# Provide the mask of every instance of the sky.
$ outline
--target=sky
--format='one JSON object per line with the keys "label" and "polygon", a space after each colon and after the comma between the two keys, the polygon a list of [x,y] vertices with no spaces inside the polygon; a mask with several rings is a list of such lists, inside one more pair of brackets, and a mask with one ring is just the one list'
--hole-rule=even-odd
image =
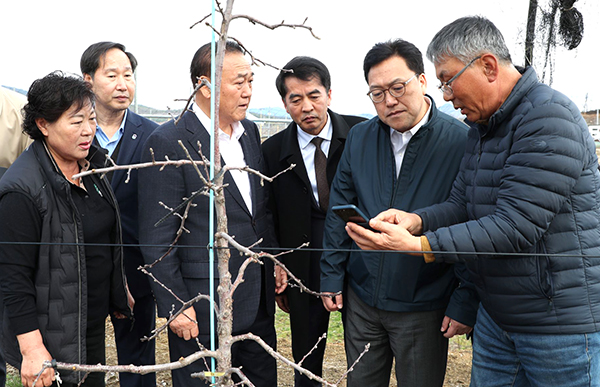
{"label": "sky", "polygon": [[[191,91],[189,65],[195,51],[211,39],[211,29],[203,24],[190,28],[195,23],[211,12],[211,0],[129,1],[32,0],[28,1],[3,1],[0,34],[2,38],[0,61],[0,84],[27,90],[33,81],[55,70],[79,74],[79,57],[90,44],[105,40],[120,42],[138,58],[137,81],[137,103],[159,109],[182,108],[184,104],[176,99],[187,99]],[[363,57],[375,43],[400,38],[411,41],[425,54],[429,42],[438,30],[459,17],[471,15],[482,15],[493,21],[503,33],[515,64],[523,64],[526,20],[529,0],[486,1],[476,0],[365,1],[353,0],[238,0],[234,2],[233,14],[249,15],[268,24],[288,23],[300,24],[307,18],[306,22],[320,39],[315,39],[308,30],[281,28],[270,30],[242,19],[233,20],[228,34],[235,37],[258,58],[277,67],[283,67],[293,56],[304,55],[315,57],[327,65],[332,77],[332,110],[345,114],[376,114],[372,103],[365,93],[369,91],[362,72]],[[600,3],[596,0],[578,0],[575,5],[583,15],[585,26],[584,38],[577,50],[569,51],[560,47],[556,49],[552,86],[570,97],[580,108],[600,109],[600,82],[597,77],[600,47]],[[274,85],[278,70],[263,66],[254,68],[254,90],[250,108],[284,107]],[[439,84],[432,64],[424,58],[429,93],[439,105],[444,102],[437,88]],[[540,5],[547,8],[548,0],[540,0]],[[542,51],[539,45],[534,55],[541,56]],[[536,69],[541,77],[542,66],[539,62]]]}

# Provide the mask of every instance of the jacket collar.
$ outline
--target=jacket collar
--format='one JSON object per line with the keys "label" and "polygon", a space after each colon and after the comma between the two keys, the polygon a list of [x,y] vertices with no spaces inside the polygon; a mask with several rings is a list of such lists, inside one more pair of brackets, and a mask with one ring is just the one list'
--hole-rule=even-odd
{"label": "jacket collar", "polygon": [[139,129],[142,125],[142,120],[140,116],[130,111],[127,111],[126,116],[126,120],[123,127],[124,129],[121,140],[120,149],[116,162],[121,165],[130,164],[133,160],[133,156],[137,147],[142,146],[145,139],[145,132]]}
{"label": "jacket collar", "polygon": [[[281,161],[285,161],[291,157],[297,160],[297,155],[302,160],[301,152],[299,147],[297,138],[299,129],[295,122],[291,122],[282,132],[282,144],[279,159]],[[347,124],[342,117],[328,109],[328,113],[331,120],[332,128],[332,135],[329,153],[330,155],[334,154],[337,149],[344,144],[349,129]]]}
{"label": "jacket collar", "polygon": [[[40,139],[35,141],[31,144],[31,148],[48,181],[54,190],[58,193],[65,193],[70,190],[69,183],[60,170],[46,145],[44,139]],[[106,165],[106,151],[92,144],[89,151],[88,156],[84,159],[90,163],[90,168],[98,167],[102,167]]]}
{"label": "jacket collar", "polygon": [[469,126],[477,129],[481,136],[485,136],[495,127],[508,118],[519,104],[521,104],[523,97],[529,93],[529,91],[539,83],[535,70],[531,67],[524,68],[517,65],[517,69],[522,75],[507,98],[496,112],[494,112],[487,122],[473,122],[468,120],[464,120]]}

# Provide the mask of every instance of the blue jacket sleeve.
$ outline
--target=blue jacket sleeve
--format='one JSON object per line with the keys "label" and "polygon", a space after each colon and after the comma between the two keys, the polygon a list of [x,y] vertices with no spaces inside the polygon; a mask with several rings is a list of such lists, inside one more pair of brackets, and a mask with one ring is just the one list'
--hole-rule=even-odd
{"label": "blue jacket sleeve", "polygon": [[445,315],[459,322],[468,326],[473,327],[476,321],[476,316],[480,301],[475,287],[470,281],[467,268],[464,263],[456,263],[454,266],[454,273],[459,282],[458,286],[454,291],[447,306]]}
{"label": "blue jacket sleeve", "polygon": [[[506,162],[498,171],[501,175],[493,212],[479,218],[426,233],[433,251],[442,251],[446,253],[436,255],[436,261],[459,262],[468,259],[474,259],[478,256],[468,252],[487,252],[508,253],[526,251],[536,244],[547,230],[565,203],[570,197],[587,161],[585,145],[580,128],[573,121],[568,119],[572,114],[559,104],[547,104],[532,110],[522,118],[514,130],[514,134]],[[480,194],[471,205],[486,201]]]}

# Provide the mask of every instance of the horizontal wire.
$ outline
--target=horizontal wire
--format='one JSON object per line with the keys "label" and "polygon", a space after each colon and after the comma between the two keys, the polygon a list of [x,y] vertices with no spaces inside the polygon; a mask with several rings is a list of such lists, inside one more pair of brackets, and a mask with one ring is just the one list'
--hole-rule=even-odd
{"label": "horizontal wire", "polygon": [[[591,255],[560,253],[554,253],[550,254],[544,253],[500,252],[449,251],[427,251],[427,253],[442,255],[465,255],[488,256],[517,257],[552,257],[575,258],[600,258],[600,255]],[[297,251],[316,252],[348,252],[375,253],[404,254],[408,255],[422,252],[420,251],[388,250],[361,250],[356,248],[352,249],[332,249],[303,247],[299,248],[271,247],[255,247],[250,250],[257,252],[272,252],[276,254],[283,252],[293,252]],[[127,247],[160,248],[166,249],[174,245],[153,244],[113,244],[85,243],[49,242],[28,242],[0,241],[0,245],[20,245],[53,246],[95,246],[118,247]],[[209,250],[210,246],[192,245],[175,245],[178,248],[195,248]],[[238,250],[234,247],[218,247],[216,246],[212,249],[219,250]]]}

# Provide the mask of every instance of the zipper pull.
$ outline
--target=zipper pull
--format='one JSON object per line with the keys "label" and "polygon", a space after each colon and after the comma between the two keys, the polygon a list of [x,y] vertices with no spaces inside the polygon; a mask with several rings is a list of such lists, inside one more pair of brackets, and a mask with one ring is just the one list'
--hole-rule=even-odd
{"label": "zipper pull", "polygon": [[94,185],[93,183],[94,187],[99,195],[101,196],[99,197],[103,197],[103,195],[99,188],[97,186],[95,182]]}

